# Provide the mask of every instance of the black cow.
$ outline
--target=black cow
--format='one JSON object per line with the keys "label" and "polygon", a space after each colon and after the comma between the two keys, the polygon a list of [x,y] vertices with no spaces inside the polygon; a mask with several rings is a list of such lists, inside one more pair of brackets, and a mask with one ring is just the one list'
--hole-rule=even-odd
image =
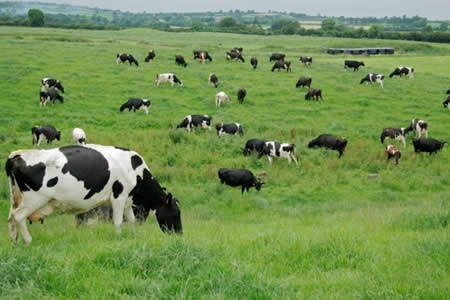
{"label": "black cow", "polygon": [[216,89],[218,86],[218,77],[213,73],[212,72],[209,76],[209,78],[208,82],[214,86]]}
{"label": "black cow", "polygon": [[52,88],[52,87],[57,89],[63,93],[64,93],[64,89],[60,81],[60,80],[55,79],[51,78],[43,78],[41,81],[42,86],[47,89]]}
{"label": "black cow", "polygon": [[130,66],[131,65],[134,63],[137,67],[139,65],[137,60],[130,54],[122,53],[120,53],[116,55],[117,59],[116,61],[118,63],[116,64],[125,63],[127,60]]}
{"label": "black cow", "polygon": [[432,153],[436,153],[442,149],[447,142],[434,139],[430,138],[414,138],[413,141],[414,150],[416,153],[423,152],[427,152],[431,155]]}
{"label": "black cow", "polygon": [[58,100],[62,103],[64,102],[63,100],[63,96],[60,95],[54,87],[52,87],[46,90],[44,89],[40,91],[40,106],[46,106],[47,103],[51,101],[53,103],[55,103],[56,100]]}
{"label": "black cow", "polygon": [[52,143],[52,141],[56,139],[56,140],[60,141],[61,133],[61,131],[57,131],[56,128],[50,125],[45,125],[47,126],[33,126],[31,130],[32,134],[32,145],[36,145],[39,146],[44,137],[46,139],[48,144]]}
{"label": "black cow", "polygon": [[308,147],[308,148],[319,147],[323,147],[338,151],[339,155],[339,159],[343,154],[347,144],[347,140],[345,138],[337,137],[332,135],[326,134],[321,134],[321,135],[314,139],[309,142]]}
{"label": "black cow", "polygon": [[245,88],[239,88],[237,93],[237,97],[240,104],[242,104],[244,100],[245,96],[246,98],[247,93]]}
{"label": "black cow", "polygon": [[240,52],[226,52],[226,56],[227,60],[237,60],[243,63],[245,62],[245,60]]}
{"label": "black cow", "polygon": [[449,108],[450,110],[450,96],[442,103],[444,108]]}
{"label": "black cow", "polygon": [[183,65],[181,66],[186,67],[187,65],[187,64],[184,59],[184,57],[180,55],[176,55],[175,58],[175,63],[178,65]]}
{"label": "black cow", "polygon": [[243,150],[243,155],[246,156],[250,155],[253,152],[261,153],[264,151],[265,145],[267,141],[265,140],[255,139],[251,139],[247,141],[245,145],[245,148],[241,148],[242,152]]}
{"label": "black cow", "polygon": [[306,87],[310,88],[311,87],[312,79],[311,77],[300,77],[296,84],[296,88],[302,87]]}
{"label": "black cow", "polygon": [[380,136],[381,143],[383,144],[386,138],[387,139],[399,140],[403,143],[404,147],[406,147],[406,143],[405,139],[406,135],[413,129],[407,128],[384,128]]}
{"label": "black cow", "polygon": [[221,123],[217,123],[215,127],[216,127],[217,134],[218,136],[225,135],[235,135],[239,134],[241,137],[244,133],[242,127],[239,123],[233,123],[227,124]]}
{"label": "black cow", "polygon": [[257,58],[253,57],[252,57],[250,61],[250,62],[253,67],[253,69],[256,69],[257,67],[258,62]]}
{"label": "black cow", "polygon": [[311,97],[314,100],[319,101],[319,97],[323,102],[323,99],[321,89],[309,88],[307,93],[305,95],[305,100],[309,100]]}
{"label": "black cow", "polygon": [[312,64],[312,57],[307,56],[305,57],[300,57],[300,59],[299,59],[305,66],[307,65],[311,66]]}
{"label": "black cow", "polygon": [[276,61],[273,67],[272,68],[272,73],[276,68],[279,72],[282,69],[286,69],[287,72],[290,72],[291,70],[290,63],[291,65],[290,61]]}
{"label": "black cow", "polygon": [[410,67],[409,67],[399,66],[401,67],[397,67],[389,76],[391,78],[394,76],[398,76],[402,77],[404,75],[406,76],[407,74],[410,78],[410,79],[414,78],[414,68]]}
{"label": "black cow", "polygon": [[198,127],[200,126],[207,129],[211,130],[211,123],[212,117],[211,117],[207,115],[187,115],[183,120],[176,128],[186,128],[190,132],[194,127]]}
{"label": "black cow", "polygon": [[120,113],[121,112],[126,109],[130,110],[129,111],[133,110],[133,112],[136,112],[136,110],[143,110],[147,115],[149,111],[150,110],[148,110],[151,103],[148,99],[146,99],[130,98],[128,101],[121,105],[120,109]]}
{"label": "black cow", "polygon": [[353,71],[359,70],[360,65],[361,66],[365,66],[364,62],[361,61],[361,62],[350,60],[345,60],[344,64],[344,68],[352,68],[355,70]]}
{"label": "black cow", "polygon": [[271,58],[270,56],[270,61],[284,61],[285,57],[285,54],[277,53],[272,53]]}
{"label": "black cow", "polygon": [[396,147],[392,145],[387,145],[386,148],[387,159],[389,160],[393,158],[395,158],[395,163],[397,166],[401,157],[401,153],[399,149]]}
{"label": "black cow", "polygon": [[156,52],[155,54],[154,50],[150,50],[146,58],[145,57],[145,62],[153,61],[153,60],[156,56]]}
{"label": "black cow", "polygon": [[261,180],[256,178],[250,170],[244,169],[239,169],[219,168],[218,175],[221,183],[224,184],[224,183],[232,187],[241,186],[241,193],[243,194],[246,188],[248,193],[251,187],[255,187],[258,192],[264,184]]}

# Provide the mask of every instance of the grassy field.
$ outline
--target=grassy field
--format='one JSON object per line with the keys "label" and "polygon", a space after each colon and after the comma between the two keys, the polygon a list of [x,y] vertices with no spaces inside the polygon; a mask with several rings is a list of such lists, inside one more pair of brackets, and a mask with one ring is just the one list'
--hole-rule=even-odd
{"label": "grassy field", "polygon": [[[449,110],[444,110],[441,104],[450,85],[450,45],[398,41],[356,40],[323,38],[195,33],[167,33],[141,29],[106,32],[0,27],[0,85],[2,92],[2,113],[0,117],[0,164],[4,165],[7,155],[14,150],[31,148],[31,126],[51,124],[62,131],[62,141],[54,143],[54,147],[71,144],[71,128],[82,127],[87,134],[87,142],[128,147],[142,154],[153,173],[181,202],[184,236],[171,236],[161,233],[153,215],[133,233],[125,226],[122,236],[116,237],[112,224],[100,224],[76,229],[73,215],[53,216],[29,227],[33,240],[31,246],[11,247],[6,223],[9,206],[9,190],[5,172],[0,173],[0,281],[0,298],[34,299],[38,298],[267,299],[357,299],[446,299],[450,293],[450,244],[448,223],[450,218],[450,152],[447,145],[438,155],[414,154],[410,135],[399,166],[387,161],[379,137],[383,127],[406,127],[413,118],[428,120],[430,137],[450,141]],[[295,143],[299,167],[277,159],[271,167],[266,158],[243,157],[240,149],[250,137]],[[186,114],[211,114],[214,122],[241,122],[246,134],[242,137],[217,137],[214,131],[197,130],[191,134],[174,128]],[[240,196],[240,191],[220,184],[216,174],[219,167],[244,167],[256,173],[267,172],[263,189]],[[393,46],[397,52],[395,56],[360,57],[366,64],[359,73],[343,69],[343,60],[351,57],[326,55],[322,47]],[[41,77],[59,77],[65,89],[65,103],[39,108],[38,96]],[[370,71],[388,75],[397,65],[413,66],[416,71],[415,80],[386,78],[384,89],[358,83]],[[346,137],[349,143],[341,160],[336,152],[306,148],[308,141],[323,132]],[[305,89],[294,89],[299,75],[313,76],[313,87],[323,89],[324,104],[303,101]],[[130,97],[150,98],[150,114],[119,112],[119,106]],[[273,52],[284,52],[292,62],[292,73],[270,71],[269,55]],[[156,73],[175,71],[185,83],[184,88],[153,85]],[[239,46],[244,47],[245,64],[225,61],[225,50]],[[120,52],[131,52],[140,62],[139,68],[116,64],[115,55]],[[192,60],[193,48],[208,49],[215,61],[202,65]],[[213,95],[222,90],[232,96],[233,101],[216,110]],[[313,66],[307,69],[297,61],[300,55],[313,55]],[[174,54],[183,54],[189,64],[185,69],[174,65]],[[218,90],[206,84],[211,71],[221,80]],[[236,91],[244,86],[248,93],[243,105],[237,104]],[[157,56],[153,63],[143,63],[149,49],[155,49]],[[248,61],[252,55],[259,58],[258,70],[252,70]],[[369,179],[368,174],[377,174],[376,179]]]}

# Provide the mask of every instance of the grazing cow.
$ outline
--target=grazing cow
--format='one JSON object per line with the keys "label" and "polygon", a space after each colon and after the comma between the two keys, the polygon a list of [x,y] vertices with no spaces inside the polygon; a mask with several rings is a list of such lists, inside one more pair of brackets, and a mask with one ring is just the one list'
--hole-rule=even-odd
{"label": "grazing cow", "polygon": [[175,62],[177,65],[181,65],[186,68],[187,64],[185,61],[184,57],[180,55],[176,55],[175,58]]}
{"label": "grazing cow", "polygon": [[250,61],[251,64],[254,70],[255,68],[256,70],[258,62],[257,58],[253,57],[252,57]]}
{"label": "grazing cow", "polygon": [[361,62],[350,60],[345,60],[344,64],[344,68],[353,68],[355,72],[356,71],[360,69],[358,68],[361,66],[365,66],[364,62],[361,61]]}
{"label": "grazing cow", "polygon": [[83,129],[79,128],[74,128],[72,131],[72,137],[74,142],[79,145],[85,145],[86,143],[86,135]]}
{"label": "grazing cow", "polygon": [[391,78],[394,76],[398,76],[402,77],[404,75],[408,75],[410,79],[413,79],[414,77],[414,68],[410,67],[406,67],[400,66],[396,68],[389,76]]}
{"label": "grazing cow", "polygon": [[415,138],[414,137],[413,142],[414,149],[416,153],[423,152],[427,152],[431,155],[432,153],[436,153],[442,149],[447,142],[434,139],[430,138]]}
{"label": "grazing cow", "polygon": [[397,166],[401,157],[401,153],[399,149],[396,147],[392,145],[387,145],[386,148],[387,159],[389,160],[393,158],[395,158],[395,163]]}
{"label": "grazing cow", "polygon": [[62,104],[64,101],[63,96],[60,95],[54,87],[52,87],[46,90],[43,87],[40,92],[40,106],[46,106],[47,103],[51,101],[53,103],[55,103],[56,100],[59,100]]}
{"label": "grazing cow", "polygon": [[269,60],[272,61],[284,61],[285,57],[285,54],[277,53],[272,53],[272,54]]}
{"label": "grazing cow", "polygon": [[146,58],[145,57],[145,62],[153,61],[153,60],[156,56],[156,52],[155,54],[154,50],[150,50]]}
{"label": "grazing cow", "polygon": [[300,77],[296,84],[296,88],[302,87],[306,87],[310,88],[311,87],[312,79],[311,77]]}
{"label": "grazing cow", "polygon": [[221,91],[222,92],[217,93],[215,97],[216,108],[220,107],[222,103],[225,103],[227,101],[231,102],[232,101],[231,97],[228,96],[225,92]]}
{"label": "grazing cow", "polygon": [[116,61],[118,63],[116,64],[125,63],[127,60],[130,66],[134,63],[137,67],[139,65],[136,59],[130,54],[122,53],[120,53],[116,55],[117,59]]}
{"label": "grazing cow", "polygon": [[241,47],[235,47],[231,49],[230,52],[232,52],[241,53],[242,55],[243,49],[242,47]]}
{"label": "grazing cow", "polygon": [[135,219],[132,208],[132,204],[140,205],[144,207],[147,213],[151,210],[156,210],[157,219],[161,229],[167,231],[182,232],[180,212],[177,201],[170,193],[166,194],[150,171],[144,160],[138,153],[122,148],[90,144],[83,146],[74,145],[47,150],[31,150],[17,151],[10,154],[6,163],[6,173],[9,179],[11,195],[11,207],[8,219],[9,232],[12,242],[17,245],[19,229],[25,242],[29,244],[32,240],[25,224],[26,217],[34,220],[48,216],[54,212],[59,213],[76,213],[85,212],[104,203],[110,203],[113,210],[113,217],[116,233],[120,234],[120,228],[124,215],[127,222],[134,223]]}
{"label": "grazing cow", "polygon": [[212,58],[207,51],[199,50],[195,50],[193,51],[194,57],[194,59],[200,59],[203,65],[204,63],[207,59],[211,62],[212,62]]}
{"label": "grazing cow", "polygon": [[272,73],[276,68],[279,72],[280,70],[281,69],[286,69],[287,72],[290,72],[291,70],[290,63],[291,65],[290,61],[276,61],[273,67],[272,68]]}
{"label": "grazing cow", "polygon": [[210,73],[208,81],[208,83],[212,85],[216,88],[218,87],[218,78],[214,73]]}
{"label": "grazing cow", "polygon": [[319,97],[323,102],[323,99],[321,89],[309,88],[307,93],[305,95],[305,100],[309,100],[311,97],[314,100],[319,101]]}
{"label": "grazing cow", "polygon": [[129,111],[133,110],[133,112],[136,112],[136,110],[143,110],[148,116],[149,108],[150,104],[151,104],[149,100],[147,99],[130,98],[128,101],[121,105],[120,109],[120,113],[121,112],[126,109],[130,110]]}
{"label": "grazing cow", "polygon": [[246,89],[244,88],[239,88],[237,93],[237,97],[240,104],[242,104],[247,94]]}
{"label": "grazing cow", "polygon": [[361,79],[360,84],[364,83],[365,82],[372,84],[370,83],[376,82],[380,84],[380,88],[383,88],[383,85],[384,75],[380,74],[369,73],[369,74],[365,76],[365,77]]}
{"label": "grazing cow", "polygon": [[426,121],[418,119],[413,119],[409,128],[410,131],[414,131],[415,135],[416,136],[421,137],[422,134],[425,134],[426,137],[428,137],[428,133],[427,128],[428,126]]}
{"label": "grazing cow", "polygon": [[232,187],[241,186],[241,193],[242,195],[246,189],[248,193],[251,187],[255,187],[258,192],[264,184],[260,179],[255,177],[252,172],[247,169],[239,169],[219,168],[218,175],[221,183],[224,184],[224,183]]}
{"label": "grazing cow", "polygon": [[385,139],[389,139],[398,140],[402,142],[405,148],[406,146],[405,136],[412,130],[408,128],[384,128],[380,136],[381,143],[383,144],[385,140]]}
{"label": "grazing cow", "polygon": [[33,126],[31,130],[32,134],[32,145],[35,145],[40,146],[40,142],[45,138],[47,140],[47,144],[48,144],[52,143],[55,139],[59,141],[61,136],[61,132],[56,130],[56,128],[50,125],[45,125],[47,126]]}
{"label": "grazing cow", "polygon": [[305,57],[300,57],[300,59],[299,59],[305,66],[309,65],[310,67],[312,64],[312,57],[307,56]]}
{"label": "grazing cow", "polygon": [[237,60],[243,63],[245,63],[245,60],[240,52],[226,52],[226,56],[227,60]]}
{"label": "grazing cow", "polygon": [[64,93],[64,89],[62,85],[61,84],[60,80],[49,78],[43,78],[41,81],[43,87],[46,89],[52,88],[52,87],[57,89],[63,93]]}
{"label": "grazing cow", "polygon": [[241,137],[244,133],[243,132],[242,126],[238,123],[225,124],[223,123],[217,123],[216,126],[217,135],[219,136],[224,135],[238,135],[238,133]]}
{"label": "grazing cow", "polygon": [[450,96],[442,103],[444,108],[446,108],[450,109]]}
{"label": "grazing cow", "polygon": [[321,134],[321,135],[314,139],[309,142],[308,147],[308,148],[319,147],[323,147],[338,151],[339,155],[339,159],[342,156],[347,145],[347,141],[345,138],[337,137],[332,135],[326,134]]}
{"label": "grazing cow", "polygon": [[156,76],[155,85],[159,87],[160,83],[164,83],[168,82],[171,84],[172,88],[176,82],[181,88],[183,86],[183,82],[175,75],[172,73],[164,73],[160,74],[157,74]]}
{"label": "grazing cow", "polygon": [[282,143],[271,141],[267,141],[262,152],[260,152],[258,158],[260,158],[264,155],[266,155],[269,161],[270,165],[272,164],[273,157],[287,158],[290,164],[293,159],[295,162],[297,166],[298,164],[297,160],[294,154],[295,146],[295,144]]}
{"label": "grazing cow", "polygon": [[253,152],[257,152],[258,154],[263,152],[265,147],[266,140],[255,139],[251,139],[247,141],[245,145],[245,148],[241,148],[242,152],[243,150],[243,155],[246,156],[250,155]]}
{"label": "grazing cow", "polygon": [[187,128],[188,131],[191,132],[192,128],[201,126],[203,128],[211,130],[211,123],[212,117],[211,117],[207,115],[187,115],[183,120],[176,128]]}

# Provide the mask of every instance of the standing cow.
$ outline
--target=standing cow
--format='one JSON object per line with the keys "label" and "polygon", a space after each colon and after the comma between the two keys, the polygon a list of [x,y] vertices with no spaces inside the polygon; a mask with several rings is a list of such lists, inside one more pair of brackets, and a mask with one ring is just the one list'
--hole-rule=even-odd
{"label": "standing cow", "polygon": [[242,152],[243,150],[243,155],[246,156],[250,155],[253,152],[255,152],[259,154],[263,152],[267,141],[265,140],[255,139],[251,139],[247,141],[245,145],[245,148],[241,148]]}
{"label": "standing cow", "polygon": [[210,73],[208,81],[208,83],[212,85],[216,88],[218,87],[218,78],[214,73]]}
{"label": "standing cow", "polygon": [[50,89],[45,90],[45,88],[43,87],[40,92],[40,106],[46,106],[47,103],[51,101],[54,104],[56,100],[59,100],[62,104],[64,101],[64,100],[63,96],[60,95],[54,87],[48,88]]}
{"label": "standing cow", "polygon": [[64,88],[59,80],[51,78],[43,78],[41,81],[42,87],[44,87],[46,89],[52,88],[52,87],[57,89],[63,93],[64,93]]}
{"label": "standing cow", "polygon": [[395,163],[397,166],[401,157],[401,153],[399,149],[396,147],[392,145],[387,145],[386,148],[387,159],[389,160],[393,158],[395,159]]}
{"label": "standing cow", "polygon": [[116,55],[117,59],[116,61],[118,63],[116,64],[125,63],[127,60],[130,66],[134,63],[137,66],[139,66],[138,61],[132,56],[134,55],[124,53],[120,53]]}
{"label": "standing cow", "polygon": [[195,127],[200,127],[211,130],[211,122],[212,118],[208,115],[187,115],[183,120],[176,128],[187,128],[188,132],[192,132],[190,131]]}
{"label": "standing cow", "polygon": [[46,140],[47,140],[47,144],[48,144],[52,143],[55,139],[59,141],[60,141],[61,136],[61,132],[56,130],[57,129],[53,126],[49,125],[44,125],[46,126],[33,126],[31,130],[32,134],[32,145],[35,145],[40,146],[41,141]]}
{"label": "standing cow", "polygon": [[208,60],[211,62],[212,62],[212,58],[207,51],[199,50],[195,50],[193,51],[194,57],[194,59],[200,59],[200,60],[203,65],[205,61]]}
{"label": "standing cow", "polygon": [[288,159],[289,164],[293,159],[297,166],[298,164],[297,160],[294,154],[295,146],[295,144],[282,143],[271,141],[267,141],[265,144],[263,151],[259,154],[258,158],[260,158],[264,155],[266,155],[269,161],[270,166],[272,163],[273,157],[284,158]]}
{"label": "standing cow", "polygon": [[175,74],[171,73],[164,73],[160,74],[157,74],[156,76],[155,85],[159,87],[160,83],[170,83],[172,87],[173,87],[175,83],[179,85],[181,88],[183,85],[183,83]]}
{"label": "standing cow", "polygon": [[255,68],[256,70],[258,62],[257,58],[253,57],[252,57],[250,61],[251,64],[254,70]]}
{"label": "standing cow", "polygon": [[448,97],[447,98],[443,103],[442,102],[444,108],[446,108],[450,109],[450,96]]}
{"label": "standing cow", "polygon": [[379,83],[381,89],[382,87],[383,89],[383,85],[384,75],[380,74],[369,73],[369,74],[365,76],[365,77],[361,79],[360,84],[362,84],[365,82],[372,84],[371,83],[375,82]]}
{"label": "standing cow", "polygon": [[218,123],[217,122],[216,127],[217,136],[228,135],[238,135],[238,133],[241,137],[244,133],[241,124],[237,123],[226,124],[222,123]]}
{"label": "standing cow", "polygon": [[417,119],[413,119],[411,122],[410,127],[407,129],[410,131],[414,131],[415,135],[416,136],[421,137],[422,133],[423,134],[427,137],[428,137],[428,129],[427,131],[428,126],[427,122],[423,120]]}
{"label": "standing cow", "polygon": [[407,76],[411,79],[415,78],[414,77],[414,68],[410,67],[398,66],[389,76],[391,79],[393,76],[397,76],[402,77],[403,75]]}
{"label": "standing cow", "polygon": [[269,60],[272,62],[273,61],[284,61],[286,55],[285,54],[277,53],[272,53],[272,54]]}
{"label": "standing cow", "polygon": [[154,50],[150,50],[146,58],[145,57],[145,62],[153,61],[156,56],[156,52],[155,54]]}
{"label": "standing cow", "polygon": [[245,88],[239,88],[237,93],[237,97],[240,104],[242,104],[247,94],[247,92]]}
{"label": "standing cow", "polygon": [[344,64],[344,68],[346,69],[349,68],[353,68],[355,72],[356,71],[358,70],[359,72],[359,67],[361,66],[365,66],[364,62],[355,61],[351,60],[345,60]]}
{"label": "standing cow", "polygon": [[290,68],[291,62],[289,61],[276,61],[274,65],[271,70],[273,72],[276,68],[279,72],[282,69],[286,69],[286,72],[291,72],[291,66]]}
{"label": "standing cow", "polygon": [[312,79],[311,77],[300,77],[296,84],[296,88],[302,87],[306,87],[310,88],[311,87]]}
{"label": "standing cow", "polygon": [[321,89],[309,88],[307,93],[305,95],[305,100],[309,100],[311,97],[314,100],[319,101],[320,98],[323,102],[323,99]]}
{"label": "standing cow", "polygon": [[406,135],[412,130],[409,128],[384,128],[380,136],[381,143],[383,144],[385,140],[385,139],[389,139],[398,140],[402,142],[405,148],[406,146],[406,141],[405,139]]}
{"label": "standing cow", "polygon": [[299,61],[300,59],[300,63],[301,62],[306,66],[311,66],[312,64],[312,57],[307,56],[305,57],[300,57]]}
{"label": "standing cow", "polygon": [[229,102],[233,101],[232,100],[231,97],[228,96],[225,92],[221,91],[222,92],[217,93],[215,97],[216,108],[218,108],[224,103],[228,101]]}
{"label": "standing cow", "polygon": [[128,109],[129,111],[133,110],[133,112],[136,112],[136,110],[141,110],[145,112],[148,116],[149,111],[149,107],[151,103],[148,99],[132,98],[128,100],[128,101],[121,105],[120,110],[120,112],[125,111],[123,110]]}
{"label": "standing cow", "polygon": [[218,172],[219,179],[222,184],[226,184],[232,187],[241,186],[241,193],[242,195],[246,189],[248,193],[251,187],[255,187],[258,192],[264,184],[260,179],[255,177],[252,172],[246,169],[238,169],[220,168]]}
{"label": "standing cow", "polygon": [[181,65],[186,68],[187,67],[187,63],[185,61],[184,57],[180,55],[176,55],[175,57],[175,61],[176,65]]}
{"label": "standing cow", "polygon": [[442,149],[447,142],[434,139],[430,138],[414,138],[413,141],[414,150],[416,153],[423,152],[428,152],[431,156],[431,154],[436,153]]}
{"label": "standing cow", "polygon": [[321,147],[323,147],[338,151],[339,155],[339,159],[342,156],[347,145],[347,141],[345,138],[337,137],[332,135],[326,134],[321,134],[320,136],[310,141],[308,145],[308,148]]}

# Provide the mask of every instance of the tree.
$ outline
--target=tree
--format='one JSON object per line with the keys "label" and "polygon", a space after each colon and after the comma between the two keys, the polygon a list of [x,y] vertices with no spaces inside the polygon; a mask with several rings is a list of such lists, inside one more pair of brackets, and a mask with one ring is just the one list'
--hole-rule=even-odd
{"label": "tree", "polygon": [[332,18],[326,18],[328,19],[324,19],[321,24],[321,29],[325,32],[333,32],[335,30],[336,24],[336,20]]}
{"label": "tree", "polygon": [[28,12],[28,19],[31,26],[38,27],[44,25],[44,16],[43,12],[39,9],[30,9]]}
{"label": "tree", "polygon": [[377,38],[381,37],[383,31],[383,27],[379,25],[373,25],[369,28],[368,33],[368,37],[371,38]]}
{"label": "tree", "polygon": [[448,22],[442,22],[440,25],[440,30],[445,32],[448,31],[449,27],[449,26]]}
{"label": "tree", "polygon": [[433,32],[433,29],[431,25],[428,25],[423,28],[423,32]]}
{"label": "tree", "polygon": [[221,27],[225,28],[229,28],[233,27],[237,24],[235,20],[231,17],[226,17],[224,18],[218,22],[218,26]]}

